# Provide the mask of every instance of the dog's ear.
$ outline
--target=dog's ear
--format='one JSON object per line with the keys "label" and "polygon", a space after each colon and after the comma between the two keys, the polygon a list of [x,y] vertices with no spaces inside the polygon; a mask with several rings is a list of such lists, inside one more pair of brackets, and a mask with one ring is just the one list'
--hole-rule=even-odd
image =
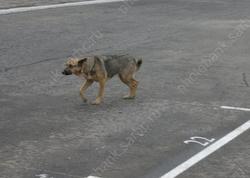
{"label": "dog's ear", "polygon": [[78,62],[78,66],[80,66],[80,68],[83,64],[83,63],[87,61],[87,58],[82,58],[84,59],[80,59]]}

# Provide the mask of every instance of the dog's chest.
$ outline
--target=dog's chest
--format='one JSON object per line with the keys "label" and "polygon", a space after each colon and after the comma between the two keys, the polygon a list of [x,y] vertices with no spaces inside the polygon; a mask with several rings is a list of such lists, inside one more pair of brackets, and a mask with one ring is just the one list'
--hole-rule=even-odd
{"label": "dog's chest", "polygon": [[91,73],[87,74],[85,73],[81,73],[79,76],[80,78],[88,80],[92,80],[97,81],[98,79],[96,75]]}

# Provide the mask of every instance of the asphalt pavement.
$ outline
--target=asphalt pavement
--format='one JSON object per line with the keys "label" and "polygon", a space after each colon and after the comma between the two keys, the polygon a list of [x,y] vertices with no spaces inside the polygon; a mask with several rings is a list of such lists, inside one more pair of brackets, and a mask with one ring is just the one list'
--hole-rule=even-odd
{"label": "asphalt pavement", "polygon": [[[185,161],[245,123],[249,121],[250,94],[250,10],[250,2],[246,0],[139,0],[131,1],[58,8],[0,15],[0,178],[83,178],[91,175],[103,178],[159,178]],[[67,57],[80,54],[130,54],[143,58],[143,64],[136,77],[140,81],[136,100],[123,100],[122,96],[129,91],[116,77],[107,83],[104,102],[99,106],[94,106],[82,102],[79,96],[79,88],[83,81],[74,76],[61,76]],[[250,178],[250,139],[248,130],[177,177],[181,178]],[[185,144],[184,142],[195,136],[203,137],[212,141],[205,145],[194,143]],[[98,84],[94,84],[87,92],[87,97],[91,102],[96,97]],[[0,1],[0,9],[18,7],[19,5],[4,5],[5,1]],[[221,106],[231,106],[229,110]]]}

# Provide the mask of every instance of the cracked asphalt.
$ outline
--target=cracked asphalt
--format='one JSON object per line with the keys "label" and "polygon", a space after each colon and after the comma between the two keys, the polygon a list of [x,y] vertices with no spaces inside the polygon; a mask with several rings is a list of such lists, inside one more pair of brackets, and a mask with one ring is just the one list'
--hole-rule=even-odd
{"label": "cracked asphalt", "polygon": [[[48,178],[82,178],[92,175],[104,178],[158,178],[200,151],[204,149],[200,144],[184,144],[183,142],[193,136],[219,139],[249,120],[249,112],[220,109],[221,105],[249,108],[250,57],[250,2],[246,0],[140,0],[130,2],[129,6],[123,2],[51,9],[28,12],[0,15],[0,162],[0,178],[34,178],[44,175]],[[143,58],[143,64],[136,77],[140,81],[137,98],[133,100],[123,100],[122,96],[129,90],[116,78],[110,80],[106,88],[104,103],[99,106],[93,106],[82,102],[79,96],[79,87],[83,81],[73,76],[65,77],[61,75],[66,59],[79,49],[87,54],[129,53]],[[249,130],[234,140],[179,176],[181,178],[250,178],[250,143]],[[24,6],[50,4],[64,1],[0,1],[0,9]],[[97,85],[93,85],[87,92],[88,99],[92,101],[97,93]]]}

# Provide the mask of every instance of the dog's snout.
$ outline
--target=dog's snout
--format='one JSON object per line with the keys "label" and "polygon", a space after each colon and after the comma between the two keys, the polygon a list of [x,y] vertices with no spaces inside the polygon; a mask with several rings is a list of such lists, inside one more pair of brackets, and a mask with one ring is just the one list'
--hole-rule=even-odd
{"label": "dog's snout", "polygon": [[63,75],[67,75],[67,71],[65,70],[63,70],[62,73]]}
{"label": "dog's snout", "polygon": [[66,70],[62,71],[62,74],[65,75],[71,75],[73,73],[69,70],[65,69]]}

